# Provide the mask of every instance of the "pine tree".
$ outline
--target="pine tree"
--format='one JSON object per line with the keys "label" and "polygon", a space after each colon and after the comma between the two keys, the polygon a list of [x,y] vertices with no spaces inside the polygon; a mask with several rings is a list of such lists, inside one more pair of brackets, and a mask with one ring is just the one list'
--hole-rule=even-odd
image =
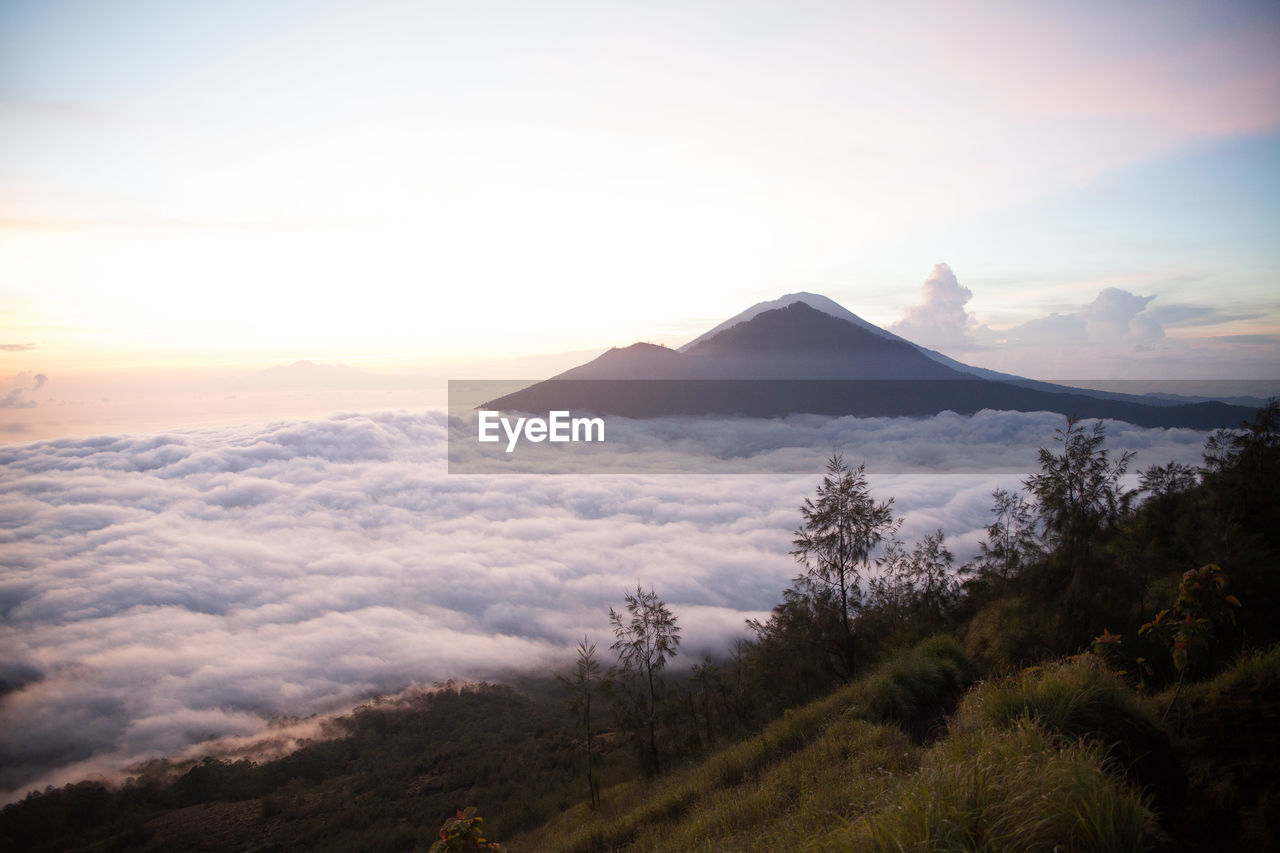
{"label": "pine tree", "polygon": [[645,720],[648,732],[650,758],[653,772],[657,772],[660,766],[656,735],[657,674],[662,670],[669,659],[675,656],[680,640],[677,620],[665,603],[658,598],[656,591],[646,591],[638,585],[635,594],[625,593],[626,607],[629,617],[625,622],[622,614],[610,607],[609,616],[617,640],[610,648],[617,653],[624,675],[641,682],[647,701]]}
{"label": "pine tree", "polygon": [[851,471],[840,454],[833,454],[827,464],[826,473],[813,498],[806,498],[800,510],[805,523],[795,533],[793,556],[805,567],[806,573],[796,579],[797,588],[814,592],[829,591],[838,605],[842,632],[841,641],[846,677],[852,677],[856,668],[856,654],[854,618],[861,603],[862,570],[868,566],[872,550],[894,535],[900,523],[891,512],[892,499],[877,504],[870,494],[863,464]]}

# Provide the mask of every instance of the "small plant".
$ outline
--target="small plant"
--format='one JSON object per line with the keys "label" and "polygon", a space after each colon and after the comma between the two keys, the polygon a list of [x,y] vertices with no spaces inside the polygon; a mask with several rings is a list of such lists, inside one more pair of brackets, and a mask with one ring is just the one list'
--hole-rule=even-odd
{"label": "small plant", "polygon": [[1123,636],[1104,629],[1103,634],[1095,638],[1090,647],[1091,654],[1124,679],[1130,685],[1142,692],[1148,688],[1148,677],[1152,676],[1154,671],[1145,657],[1139,655],[1123,643]]}
{"label": "small plant", "polygon": [[1116,669],[1119,674],[1126,674],[1123,666],[1122,635],[1118,634],[1113,634],[1105,628],[1103,634],[1095,638],[1091,646],[1092,653],[1100,658],[1106,663]]}
{"label": "small plant", "polygon": [[1168,647],[1179,676],[1176,689],[1164,716],[1168,715],[1177,699],[1192,661],[1192,652],[1209,647],[1222,625],[1235,622],[1235,610],[1242,606],[1236,597],[1225,592],[1226,576],[1217,564],[1209,564],[1198,569],[1185,572],[1179,588],[1179,595],[1173,606],[1162,611],[1151,621],[1142,626],[1139,633],[1152,637]]}
{"label": "small plant", "polygon": [[430,853],[470,853],[470,851],[505,851],[504,847],[497,842],[487,841],[483,834],[482,823],[483,819],[476,814],[476,807],[470,806],[463,810],[457,811],[456,816],[445,821],[440,830],[440,839],[434,843],[430,849]]}

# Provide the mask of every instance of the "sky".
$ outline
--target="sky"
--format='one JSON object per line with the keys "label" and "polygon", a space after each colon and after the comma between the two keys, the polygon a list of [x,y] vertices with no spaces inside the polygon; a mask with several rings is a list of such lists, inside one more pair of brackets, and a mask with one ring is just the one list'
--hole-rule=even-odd
{"label": "sky", "polygon": [[305,359],[393,373],[459,371],[520,358],[591,352],[640,340],[679,345],[756,302],[800,289],[826,294],[866,319],[971,363],[1047,378],[1276,378],[1280,333],[1280,8],[1273,3],[644,3],[218,2],[0,2],[0,374],[11,410],[82,380],[201,369],[248,370]]}

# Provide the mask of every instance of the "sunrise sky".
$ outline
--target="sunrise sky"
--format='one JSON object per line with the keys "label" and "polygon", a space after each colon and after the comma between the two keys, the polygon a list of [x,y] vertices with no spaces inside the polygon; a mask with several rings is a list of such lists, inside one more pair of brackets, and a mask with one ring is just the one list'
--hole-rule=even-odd
{"label": "sunrise sky", "polygon": [[[869,321],[967,363],[1044,379],[1280,379],[1280,3],[1268,2],[645,2],[0,0],[0,606],[0,756],[0,803],[97,773],[124,776],[141,760],[203,754],[210,738],[256,739],[282,718],[337,712],[419,682],[567,665],[584,634],[608,646],[608,611],[638,584],[658,589],[686,626],[681,661],[731,647],[750,618],[765,618],[795,574],[794,531],[830,450],[865,463],[876,500],[893,499],[905,543],[943,529],[958,565],[980,552],[994,489],[1018,489],[1063,418],[1048,412],[943,413],[917,418],[661,419],[643,449],[687,474],[686,456],[731,460],[743,476],[613,474],[609,463],[559,476],[450,474],[446,379],[537,379],[638,339],[679,346],[756,303],[800,290],[824,294]],[[1130,476],[1151,465],[1200,463],[1203,433],[1108,423],[1107,448],[1135,452]]]}
{"label": "sunrise sky", "polygon": [[36,373],[55,379],[92,372],[186,367],[259,368],[303,358],[391,372],[601,348],[643,339],[678,345],[753,303],[799,289],[825,293],[867,319],[969,362],[1050,378],[1082,374],[1275,378],[1280,346],[1280,7],[1273,3],[734,3],[138,2],[0,2],[0,371],[25,401],[37,400]]}

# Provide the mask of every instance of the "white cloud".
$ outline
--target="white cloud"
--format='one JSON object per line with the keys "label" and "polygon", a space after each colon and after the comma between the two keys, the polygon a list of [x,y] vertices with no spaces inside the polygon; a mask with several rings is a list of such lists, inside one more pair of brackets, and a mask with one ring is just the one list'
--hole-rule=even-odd
{"label": "white cloud", "polygon": [[970,289],[960,284],[950,267],[945,263],[938,263],[921,287],[921,302],[905,309],[903,320],[891,326],[890,330],[914,342],[930,348],[962,349],[973,343],[970,332],[976,322],[964,307],[973,296]]}
{"label": "white cloud", "polygon": [[1019,374],[1050,378],[1107,378],[1160,376],[1170,378],[1191,378],[1191,374],[1180,374],[1178,363],[1171,356],[1186,355],[1186,344],[1166,338],[1162,319],[1189,313],[1171,305],[1159,310],[1151,305],[1157,295],[1141,296],[1120,288],[1106,287],[1091,302],[1067,313],[1054,312],[998,332],[985,326],[978,330],[977,339],[987,345],[976,359],[981,365]]}
{"label": "white cloud", "polygon": [[12,377],[7,383],[9,387],[0,398],[0,408],[33,408],[39,404],[35,399],[29,399],[26,395],[33,395],[45,385],[48,377],[43,373],[32,373],[28,371],[23,371]]}
{"label": "white cloud", "polygon": [[1089,340],[1095,342],[1120,343],[1139,343],[1163,337],[1165,332],[1155,318],[1144,314],[1148,305],[1156,296],[1139,296],[1116,287],[1108,287],[1101,291],[1094,301],[1084,308],[1079,315],[1086,323]]}
{"label": "white cloud", "polygon": [[[9,687],[0,699],[0,784],[12,799],[32,788],[116,770],[156,755],[181,753],[211,739],[252,737],[274,718],[341,710],[372,694],[396,692],[415,682],[490,674],[512,667],[556,667],[585,633],[607,646],[607,608],[638,583],[657,589],[682,619],[688,652],[722,647],[744,631],[743,620],[767,612],[798,569],[788,553],[801,499],[811,493],[820,472],[717,476],[462,476],[445,474],[445,414],[399,412],[200,431],[58,440],[0,447],[0,535],[7,561],[0,583],[0,675]],[[819,458],[837,445],[855,462],[867,458],[876,495],[892,496],[912,538],[942,527],[960,559],[975,552],[993,487],[1018,483],[1010,458],[1030,463],[1061,420],[1055,415],[984,413],[969,419],[948,414],[917,420],[671,421],[664,429],[687,432],[695,448],[753,447],[766,460],[791,445]],[[1115,445],[1136,448],[1149,462],[1196,459],[1202,436],[1189,431],[1142,430],[1114,423]],[[914,475],[900,464],[945,439],[977,460],[1000,460],[1003,468],[968,474]]]}
{"label": "white cloud", "polygon": [[[1273,378],[1280,345],[1273,335],[1213,334],[1213,328],[1257,318],[1258,314],[1222,311],[1203,306],[1155,303],[1159,294],[1140,295],[1118,287],[1104,287],[1091,302],[1063,311],[1054,311],[1007,328],[991,328],[966,309],[972,295],[946,263],[939,263],[922,286],[920,303],[906,308],[902,319],[888,328],[917,344],[945,352],[977,366],[1040,379],[1174,379]],[[1196,335],[1167,336],[1165,327],[1195,327]]]}

